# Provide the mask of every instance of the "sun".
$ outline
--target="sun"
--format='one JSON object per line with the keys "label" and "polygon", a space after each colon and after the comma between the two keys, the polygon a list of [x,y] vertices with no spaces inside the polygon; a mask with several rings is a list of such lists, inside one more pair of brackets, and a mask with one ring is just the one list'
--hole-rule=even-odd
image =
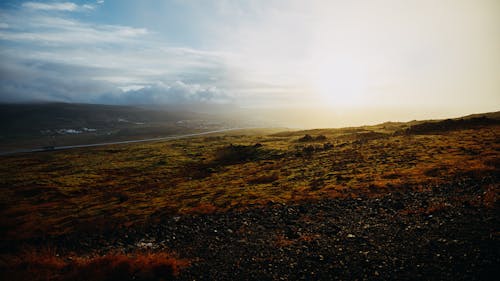
{"label": "sun", "polygon": [[365,105],[366,101],[365,92],[365,82],[366,80],[361,69],[354,63],[352,61],[338,59],[334,61],[328,60],[318,62],[312,67],[311,86],[325,105],[336,107],[349,106],[358,106]]}

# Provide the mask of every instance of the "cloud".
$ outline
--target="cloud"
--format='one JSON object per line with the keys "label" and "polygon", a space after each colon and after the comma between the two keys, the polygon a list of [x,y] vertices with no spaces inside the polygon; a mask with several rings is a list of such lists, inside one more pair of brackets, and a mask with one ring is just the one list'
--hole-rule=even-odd
{"label": "cloud", "polygon": [[[458,0],[452,6],[447,2],[413,1],[403,4],[395,0],[381,0],[374,3],[335,1],[281,1],[267,0],[245,1],[159,1],[152,6],[141,1],[121,1],[105,5],[100,1],[53,2],[27,2],[19,7],[0,11],[0,100],[44,99],[125,103],[138,102],[178,102],[235,100],[245,105],[302,105],[315,103],[340,108],[347,105],[373,106],[388,105],[432,106],[439,104],[467,107],[474,103],[485,111],[499,103],[500,39],[499,4],[492,0]],[[94,14],[71,12],[86,11]]]}
{"label": "cloud", "polygon": [[30,21],[26,21],[27,11],[22,9],[0,15],[0,21],[5,24],[5,30],[0,29],[0,102],[29,101],[33,100],[50,101],[127,104],[196,103],[202,102],[217,103],[231,100],[226,90],[216,85],[225,71],[224,60],[225,54],[194,49],[186,47],[174,47],[157,38],[145,28],[117,25],[112,25],[83,22],[75,18],[58,14],[36,13],[29,12]]}
{"label": "cloud", "polygon": [[93,10],[94,6],[86,4],[82,5],[81,6],[71,2],[52,3],[32,2],[26,2],[22,4],[22,7],[32,10],[49,11],[76,11]]}
{"label": "cloud", "polygon": [[210,103],[226,103],[232,101],[231,97],[215,86],[196,84],[190,84],[182,81],[146,83],[139,85],[131,85],[117,88],[116,83],[105,80],[93,79],[89,77],[105,75],[109,72],[104,69],[71,65],[48,63],[43,63],[39,61],[26,60],[22,61],[4,58],[3,63],[0,69],[0,90],[3,102],[48,101],[97,103],[110,104],[187,104]]}
{"label": "cloud", "polygon": [[[257,93],[250,88],[236,90],[244,97],[255,96],[254,100],[267,101],[264,95],[291,103],[303,104],[309,102],[340,108],[351,106],[365,107],[376,106],[417,106],[469,107],[474,104],[488,110],[498,110],[489,104],[500,102],[498,73],[500,73],[500,53],[494,49],[500,47],[500,7],[498,1],[487,0],[446,2],[381,0],[377,1],[285,1],[257,1],[243,3],[236,1],[217,1],[214,18],[219,19],[206,25],[207,40],[214,49],[235,53],[228,63],[231,70],[232,80],[245,81],[247,85],[274,84],[267,90],[265,86]],[[296,89],[291,95],[288,89]]]}
{"label": "cloud", "polygon": [[123,43],[128,40],[149,34],[148,30],[144,28],[136,28],[128,26],[112,25],[103,25],[84,23],[79,21],[58,16],[38,15],[32,15],[29,21],[25,22],[23,13],[19,13],[12,15],[6,15],[5,18],[9,23],[3,23],[8,27],[13,28],[0,30],[0,40],[23,42],[34,44],[33,47],[40,45],[59,45],[63,44],[67,47],[77,45],[93,45],[103,43]]}
{"label": "cloud", "polygon": [[223,91],[214,86],[204,86],[197,84],[187,84],[181,81],[175,81],[175,82],[168,84],[161,82],[146,86],[131,86],[121,93],[115,93],[103,95],[97,98],[96,101],[100,103],[113,104],[182,104],[215,103],[226,103],[231,101],[231,98]]}
{"label": "cloud", "polygon": [[297,92],[287,87],[271,82],[264,83],[266,76],[259,72],[254,74],[244,65],[253,63],[240,54],[224,51],[208,51],[186,46],[172,46],[166,41],[158,38],[158,34],[145,28],[122,25],[101,24],[82,21],[74,14],[62,14],[57,11],[81,10],[83,6],[73,5],[52,6],[48,4],[36,2],[27,2],[21,9],[2,14],[0,18],[9,28],[0,29],[0,61],[1,82],[0,91],[0,101],[49,100],[78,102],[129,103],[190,103],[207,102],[218,103],[240,100],[246,103],[252,102],[251,95],[261,100],[277,100],[275,95]]}
{"label": "cloud", "polygon": [[58,44],[65,43],[91,45],[98,43],[119,43],[133,37],[137,37],[148,33],[147,29],[118,26],[92,26],[78,25],[80,26],[65,27],[48,32],[35,32],[37,31],[28,32],[6,31],[0,32],[0,39],[2,40],[31,42],[45,44]]}
{"label": "cloud", "polygon": [[89,81],[88,76],[91,73],[97,73],[101,70],[87,67],[76,67],[71,65],[57,64],[44,62],[37,60],[25,60],[0,56],[2,63],[0,66],[0,85],[1,101],[6,102],[44,101],[79,102],[89,102],[96,96],[106,93],[116,91],[116,88],[110,83],[103,81]]}
{"label": "cloud", "polygon": [[[53,53],[43,54],[31,54],[31,57],[13,53],[7,54],[0,52],[0,59],[2,63],[0,67],[0,100],[8,102],[38,100],[47,101],[80,102],[115,104],[184,104],[205,102],[206,103],[221,103],[233,100],[225,90],[218,88],[207,75],[214,75],[196,67],[184,66],[181,61],[172,63],[164,62],[157,65],[147,63],[148,59],[151,63],[159,55],[154,53],[152,57],[136,58],[113,65],[115,58],[127,53],[113,54],[100,50],[95,58],[85,53],[81,63],[75,62],[70,54],[60,54],[62,58],[54,57]],[[168,72],[161,69],[170,67]],[[94,60],[101,60],[99,65]],[[186,77],[186,81],[178,80]],[[88,59],[90,63],[83,63]],[[185,57],[188,62],[190,57]],[[193,66],[198,63],[193,61]],[[210,66],[201,62],[206,67]]]}
{"label": "cloud", "polygon": [[96,8],[92,5],[86,4],[85,4],[81,6],[82,8],[88,10],[92,10]]}

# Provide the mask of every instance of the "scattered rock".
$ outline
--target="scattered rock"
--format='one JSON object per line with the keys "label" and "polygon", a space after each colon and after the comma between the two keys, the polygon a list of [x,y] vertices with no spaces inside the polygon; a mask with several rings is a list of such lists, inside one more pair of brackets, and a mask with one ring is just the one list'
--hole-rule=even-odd
{"label": "scattered rock", "polygon": [[[475,199],[483,194],[483,184],[475,180],[458,179],[448,184],[430,187],[424,191],[395,191],[373,198],[365,197],[361,200],[350,198],[327,199],[293,204],[270,203],[262,207],[208,214],[174,216],[162,222],[136,228],[125,228],[104,235],[61,237],[53,238],[53,244],[69,252],[102,251],[116,251],[133,252],[139,250],[174,251],[182,257],[195,260],[191,266],[181,271],[178,280],[352,280],[388,279],[395,280],[494,280],[500,275],[499,239],[498,235],[492,235],[492,230],[500,230],[500,219],[497,208],[470,207],[459,200]],[[428,215],[427,210],[440,202],[447,202],[446,208]],[[497,178],[491,178],[488,183],[498,183]]]}

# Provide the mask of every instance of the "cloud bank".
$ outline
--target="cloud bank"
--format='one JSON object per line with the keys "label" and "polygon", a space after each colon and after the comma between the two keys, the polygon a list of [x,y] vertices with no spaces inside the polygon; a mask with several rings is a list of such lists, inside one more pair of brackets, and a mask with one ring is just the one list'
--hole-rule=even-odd
{"label": "cloud bank", "polygon": [[[0,16],[0,61],[0,102],[48,101],[106,103],[113,104],[165,104],[210,102],[215,103],[231,102],[232,98],[227,94],[227,90],[220,89],[216,84],[225,70],[223,54],[203,51],[185,47],[174,47],[156,38],[154,33],[145,28],[84,22],[74,17],[60,14],[57,12],[78,12],[91,7],[68,2],[58,3],[25,2],[17,10],[3,11]],[[28,14],[31,18],[26,21]]]}
{"label": "cloud bank", "polygon": [[248,1],[140,1],[124,0],[117,2],[112,1],[46,2],[42,1],[0,6],[0,101],[54,100],[76,102],[135,103],[151,103],[230,102],[249,107],[316,106],[330,107],[338,111],[353,107],[426,108],[464,112],[497,110],[500,102],[500,3],[494,0],[457,0],[452,2],[423,0],[335,1],[266,0]]}

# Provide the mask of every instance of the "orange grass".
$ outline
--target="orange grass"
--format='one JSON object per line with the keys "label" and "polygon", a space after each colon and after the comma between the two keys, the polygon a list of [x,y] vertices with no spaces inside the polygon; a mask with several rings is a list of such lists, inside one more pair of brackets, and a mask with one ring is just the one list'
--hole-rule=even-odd
{"label": "orange grass", "polygon": [[0,256],[0,276],[2,280],[40,281],[57,280],[66,281],[73,280],[78,281],[91,280],[102,281],[135,280],[170,280],[177,276],[182,268],[189,266],[189,261],[183,259],[179,259],[172,255],[164,252],[156,253],[112,254],[101,256],[82,257],[76,256],[67,256],[63,257],[50,250],[36,251],[38,250],[26,250],[18,255],[4,255]]}
{"label": "orange grass", "polygon": [[[499,174],[500,142],[500,126],[446,132],[441,134],[411,135],[392,134],[404,125],[395,125],[389,130],[385,125],[367,127],[289,132],[271,135],[256,134],[226,135],[215,137],[201,137],[152,143],[135,144],[101,147],[19,155],[3,157],[0,171],[0,239],[17,240],[79,232],[97,232],[119,227],[142,225],[154,217],[158,220],[170,215],[187,213],[204,214],[239,208],[255,207],[270,202],[284,203],[333,197],[355,197],[361,194],[374,196],[397,189],[413,188],[417,190],[430,183],[448,182],[459,177],[479,178]],[[316,141],[318,146],[304,155],[303,146],[296,141],[306,134],[326,137]],[[498,188],[492,188],[482,195],[485,205],[493,206],[498,198]],[[333,145],[325,149],[325,142]]]}

